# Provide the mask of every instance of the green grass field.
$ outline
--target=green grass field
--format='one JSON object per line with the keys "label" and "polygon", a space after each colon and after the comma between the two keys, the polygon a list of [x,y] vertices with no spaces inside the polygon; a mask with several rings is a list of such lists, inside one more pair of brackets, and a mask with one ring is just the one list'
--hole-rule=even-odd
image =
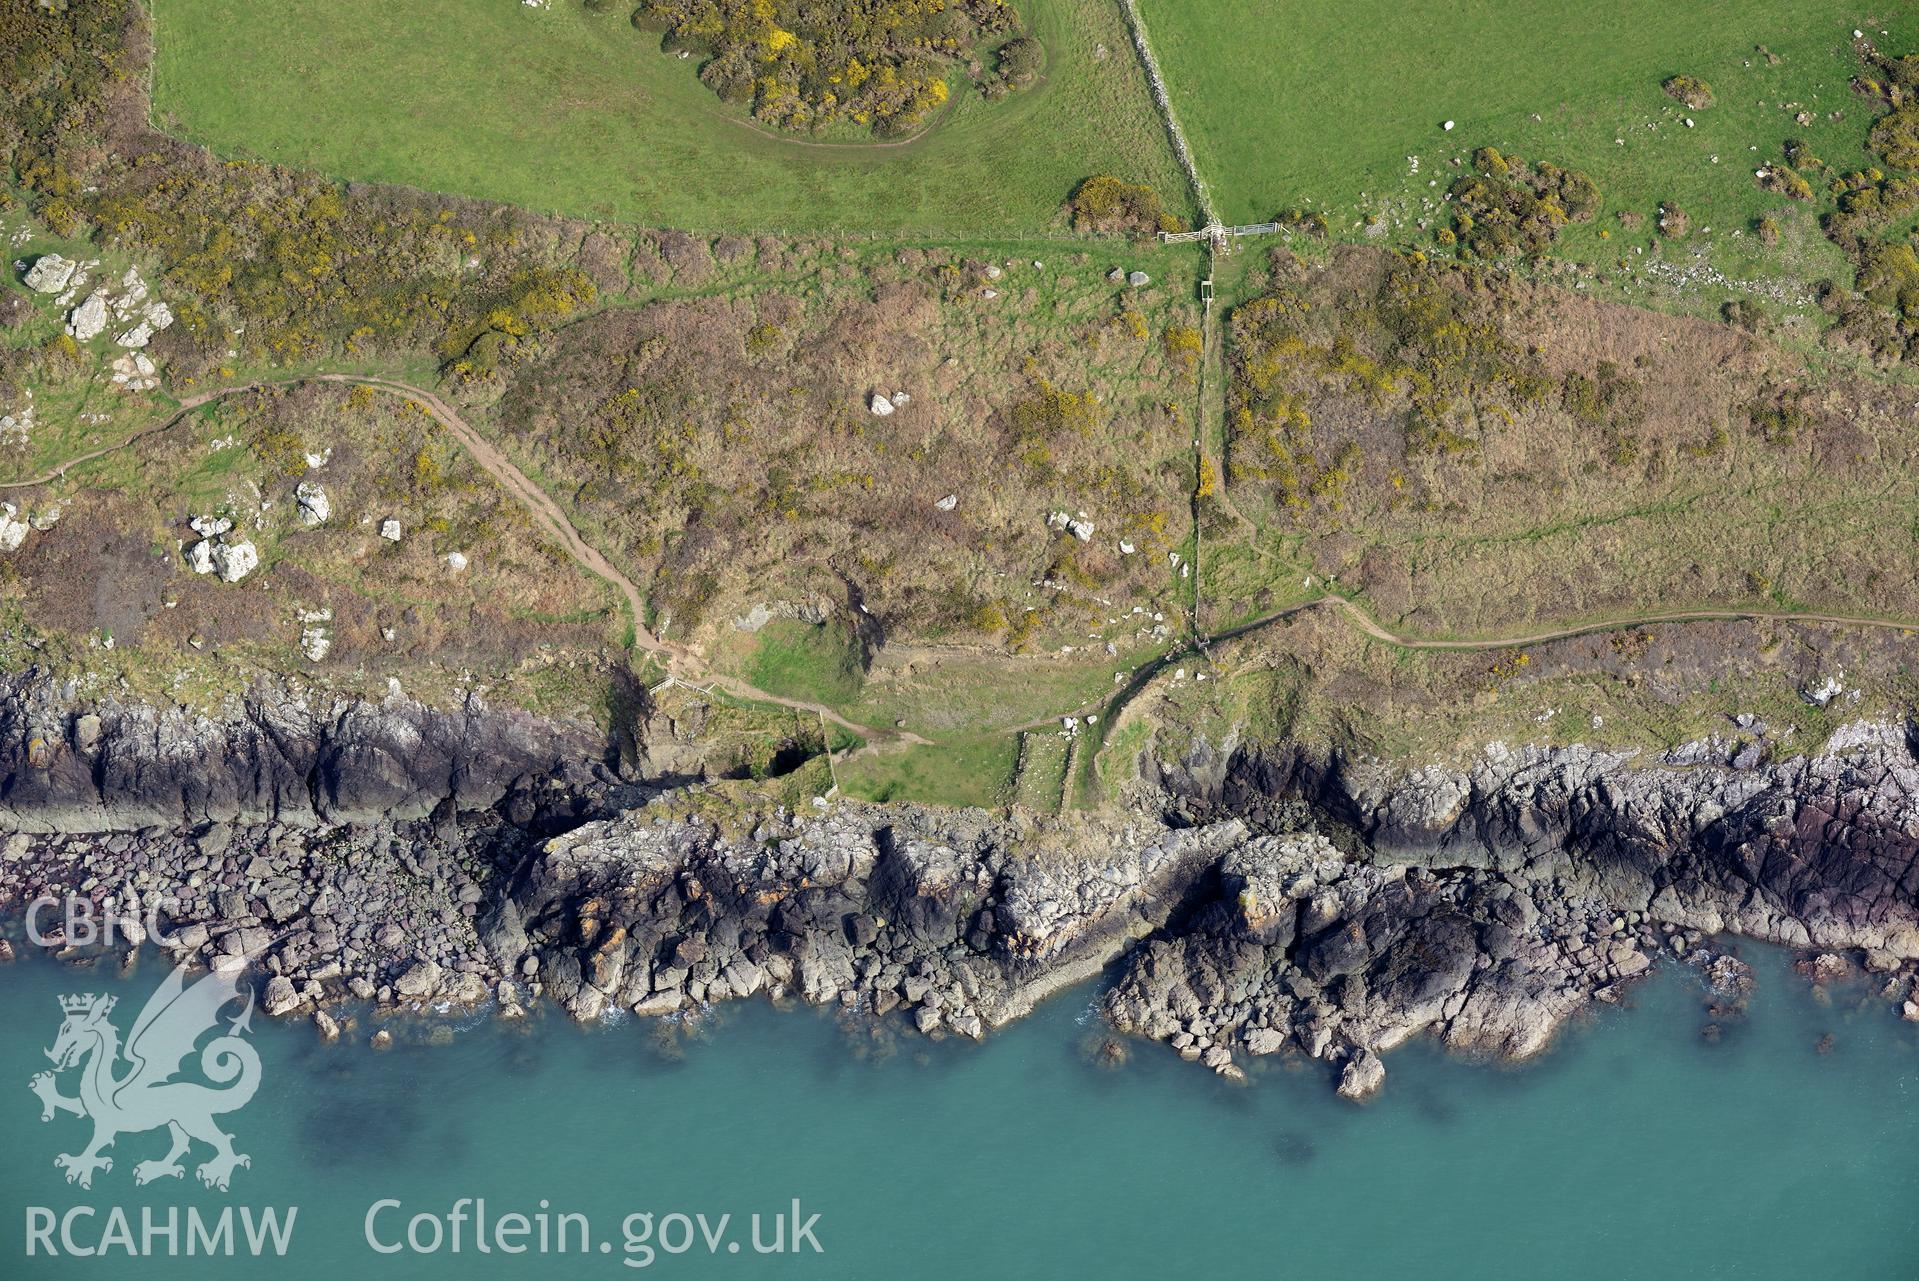
{"label": "green grass field", "polygon": [[823,145],[765,134],[696,81],[697,63],[661,54],[657,37],[633,30],[621,5],[597,15],[568,0],[537,10],[511,0],[332,0],[322,5],[295,5],[286,0],[151,0],[157,43],[153,112],[158,125],[225,154],[257,157],[354,179],[395,182],[580,215],[712,231],[920,231],[957,236],[1030,233],[1055,225],[1061,204],[1081,177],[1104,171],[1155,186],[1171,207],[1184,212],[1187,197],[1115,7],[1105,0],[1025,0],[1020,7],[1049,52],[1044,83],[994,105],[956,83],[956,107],[929,134],[906,145]]}
{"label": "green grass field", "polygon": [[745,674],[757,687],[776,695],[837,706],[854,700],[861,690],[861,671],[851,637],[836,625],[811,625],[797,620],[776,619],[764,625],[745,665]]}
{"label": "green grass field", "polygon": [[[1450,162],[1480,145],[1587,170],[1605,194],[1605,211],[1596,223],[1571,230],[1560,249],[1596,261],[1628,253],[1613,215],[1623,210],[1651,214],[1662,199],[1678,202],[1697,228],[1713,228],[1714,262],[1727,272],[1782,275],[1781,253],[1724,240],[1762,213],[1789,211],[1793,203],[1760,191],[1752,176],[1760,161],[1778,159],[1785,138],[1803,138],[1835,167],[1864,163],[1860,144],[1874,111],[1848,91],[1859,62],[1848,47],[1854,27],[1866,29],[1866,11],[1830,0],[1618,0],[1600,10],[1575,11],[1551,0],[1451,0],[1411,7],[1385,0],[1211,0],[1139,0],[1178,113],[1223,218],[1246,223],[1294,206],[1323,210],[1339,235],[1359,236],[1365,215],[1378,214],[1391,243],[1428,243],[1416,223],[1445,218],[1435,208],[1457,171]],[[1661,81],[1682,72],[1710,82],[1718,101],[1709,109],[1689,111],[1660,90]],[[1812,258],[1790,274],[1803,278],[1844,271],[1843,260],[1811,232],[1790,242]],[[1895,49],[1908,30],[1883,37],[1869,32]],[[1755,50],[1761,43],[1780,58],[1774,65]]]}
{"label": "green grass field", "polygon": [[1006,804],[1018,749],[1016,735],[985,734],[955,739],[932,746],[913,746],[880,754],[856,757],[838,767],[841,784],[850,796],[873,801],[908,800],[940,805],[994,807]]}

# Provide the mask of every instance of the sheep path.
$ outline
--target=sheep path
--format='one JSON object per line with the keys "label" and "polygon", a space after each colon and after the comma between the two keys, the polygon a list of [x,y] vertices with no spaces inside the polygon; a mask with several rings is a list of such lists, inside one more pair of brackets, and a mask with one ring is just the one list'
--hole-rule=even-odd
{"label": "sheep path", "polygon": [[396,379],[375,375],[322,372],[294,377],[238,383],[189,396],[166,419],[119,441],[82,453],[35,477],[0,484],[0,490],[26,489],[50,483],[80,466],[125,449],[172,428],[211,403],[265,389],[311,383],[361,386],[412,402],[434,418],[582,569],[613,587],[623,599],[632,620],[634,646],[659,658],[672,682],[813,715],[864,739],[869,746],[926,744],[930,741],[905,729],[863,725],[822,704],[775,694],[729,674],[712,671],[694,649],[658,636],[646,626],[644,596],[637,584],[585,538],[559,505],[492,442],[435,393]]}

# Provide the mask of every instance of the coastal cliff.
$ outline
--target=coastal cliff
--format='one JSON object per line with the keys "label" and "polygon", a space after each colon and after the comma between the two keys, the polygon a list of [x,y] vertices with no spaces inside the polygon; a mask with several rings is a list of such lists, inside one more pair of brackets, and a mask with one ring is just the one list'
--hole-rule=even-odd
{"label": "coastal cliff", "polygon": [[494,1003],[509,1016],[544,996],[584,1021],[616,1009],[674,1017],[758,993],[906,1019],[921,1032],[981,1037],[1061,988],[1106,973],[1105,1012],[1118,1029],[1160,1039],[1227,1076],[1269,1054],[1316,1059],[1356,1099],[1380,1087],[1383,1053],[1425,1031],[1461,1052],[1514,1058],[1539,1052],[1567,1017],[1619,995],[1661,955],[1696,965],[1729,1011],[1750,982],[1728,935],[1858,957],[1892,999],[1913,999],[1919,912],[1911,886],[1919,853],[1919,765],[1907,727],[1859,721],[1807,754],[1722,759],[1708,742],[1656,759],[1586,748],[1486,748],[1470,765],[1407,768],[1288,746],[1218,751],[1201,742],[1180,761],[1150,760],[1128,811],[1062,817],[818,799],[794,810],[624,768],[599,731],[472,703],[450,712],[406,700],[312,702],[262,689],[224,718],[73,699],[67,691],[25,677],[0,686],[0,816],[13,832],[0,859],[0,907],[14,915],[42,894],[86,894],[127,919],[164,900],[170,951],[208,965],[257,965],[268,1013],[318,1012],[337,1001]]}
{"label": "coastal cliff", "polygon": [[0,825],[24,832],[99,832],[251,822],[305,825],[407,820],[424,817],[444,803],[468,810],[504,806],[524,825],[548,803],[582,814],[614,779],[607,768],[613,752],[604,734],[583,723],[545,719],[471,697],[452,709],[432,708],[396,692],[380,701],[317,695],[285,684],[259,682],[217,714],[114,700],[81,700],[70,685],[31,672],[0,680]]}

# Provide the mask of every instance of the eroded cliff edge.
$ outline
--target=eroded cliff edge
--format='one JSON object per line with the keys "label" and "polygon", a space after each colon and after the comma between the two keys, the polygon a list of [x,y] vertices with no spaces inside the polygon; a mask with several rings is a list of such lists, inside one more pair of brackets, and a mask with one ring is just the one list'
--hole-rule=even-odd
{"label": "eroded cliff edge", "polygon": [[1148,760],[1128,810],[1062,817],[820,800],[788,808],[696,785],[697,751],[642,722],[637,750],[614,750],[602,731],[469,703],[449,712],[405,699],[317,702],[265,687],[220,717],[74,699],[56,684],[25,676],[0,685],[0,817],[12,831],[0,863],[0,906],[16,918],[39,895],[80,893],[129,918],[166,899],[171,950],[212,966],[254,966],[268,1012],[290,1016],[348,999],[392,1004],[493,1001],[509,1016],[544,996],[584,1020],[617,1008],[676,1017],[718,1001],[763,994],[906,1018],[923,1033],[981,1036],[1060,988],[1106,973],[1104,1007],[1117,1028],[1158,1038],[1227,1075],[1267,1053],[1318,1059],[1356,1097],[1379,1087],[1383,1052],[1424,1031],[1463,1051],[1517,1057],[1543,1049],[1560,1023],[1670,956],[1696,963],[1730,1006],[1748,983],[1744,967],[1713,940],[1730,935],[1856,956],[1894,999],[1912,999],[1919,952],[1919,762],[1908,726],[1857,721],[1814,751],[1769,762],[1720,758],[1707,743],[1659,759],[1582,748],[1488,748],[1469,765],[1404,768],[1297,747],[1219,749],[1199,741],[1180,761]]}

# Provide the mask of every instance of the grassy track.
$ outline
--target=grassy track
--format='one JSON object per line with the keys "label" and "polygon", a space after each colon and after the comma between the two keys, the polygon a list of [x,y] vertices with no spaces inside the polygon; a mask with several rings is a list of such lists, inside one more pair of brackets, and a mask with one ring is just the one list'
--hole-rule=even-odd
{"label": "grassy track", "polygon": [[[1752,171],[1796,136],[1837,167],[1862,163],[1860,144],[1872,112],[1847,89],[1858,64],[1848,43],[1867,12],[1834,0],[1618,0],[1597,9],[1569,8],[1556,0],[1443,0],[1409,7],[1394,0],[1207,0],[1140,0],[1180,118],[1225,219],[1245,223],[1296,205],[1324,210],[1338,233],[1355,234],[1361,213],[1381,213],[1406,240],[1457,172],[1447,162],[1481,145],[1588,170],[1606,195],[1606,215],[1590,227],[1571,229],[1561,251],[1594,260],[1624,252],[1612,214],[1625,209],[1650,214],[1663,199],[1678,202],[1699,226],[1725,233],[1791,204],[1757,190]],[[1702,76],[1716,90],[1716,106],[1690,112],[1660,91],[1662,79],[1681,72]],[[1761,256],[1749,237],[1715,258],[1725,270],[1780,275],[1780,251]],[[1813,232],[1802,251],[1818,259],[1796,275],[1844,268]],[[1781,58],[1771,65],[1754,48],[1762,43]],[[1816,117],[1802,127],[1793,118],[1802,109]],[[1597,234],[1612,227],[1611,246]]]}
{"label": "grassy track", "polygon": [[657,37],[634,31],[621,7],[597,15],[568,0],[540,10],[509,0],[334,0],[311,6],[283,0],[150,0],[158,39],[153,111],[158,124],[224,154],[249,155],[349,178],[395,182],[582,215],[715,231],[908,230],[957,235],[1028,233],[1050,227],[1076,181],[1105,171],[1156,186],[1174,209],[1185,208],[1185,190],[1114,5],[1104,0],[1026,0],[1020,6],[1049,52],[1044,83],[995,105],[956,83],[957,107],[922,139],[903,146],[822,146],[765,135],[696,81],[696,63],[661,54]]}

